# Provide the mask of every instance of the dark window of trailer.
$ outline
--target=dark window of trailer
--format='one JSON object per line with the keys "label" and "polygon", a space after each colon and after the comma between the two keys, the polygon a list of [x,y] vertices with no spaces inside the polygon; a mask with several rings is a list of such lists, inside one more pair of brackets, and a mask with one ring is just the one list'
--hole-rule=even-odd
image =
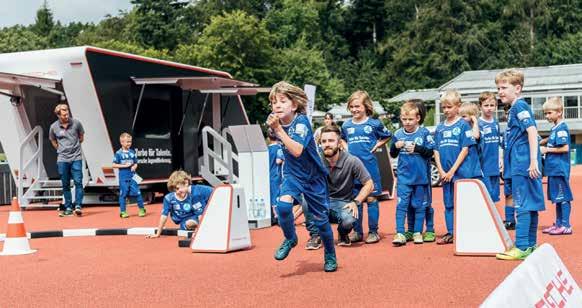
{"label": "dark window of trailer", "polygon": [[[171,136],[171,91],[165,87],[153,85],[147,85],[140,103],[135,102],[134,107],[135,125],[133,131],[136,138],[161,139],[169,140]],[[138,93],[135,97],[139,97]]]}

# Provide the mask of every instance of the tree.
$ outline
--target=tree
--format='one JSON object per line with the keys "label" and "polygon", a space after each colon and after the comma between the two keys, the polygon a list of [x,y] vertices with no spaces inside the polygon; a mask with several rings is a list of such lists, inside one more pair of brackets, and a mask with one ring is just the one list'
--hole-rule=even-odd
{"label": "tree", "polygon": [[135,5],[134,9],[136,12],[137,23],[136,28],[136,38],[140,45],[147,48],[152,47],[156,49],[167,49],[172,50],[179,44],[179,35],[178,26],[180,21],[183,17],[183,10],[184,2],[178,2],[174,0],[131,0],[131,3]]}
{"label": "tree", "polygon": [[36,50],[47,48],[48,46],[46,38],[42,37],[31,31],[27,29],[22,26],[13,26],[15,27],[5,28],[0,31],[0,53],[17,52],[21,51]]}
{"label": "tree", "polygon": [[319,15],[314,1],[309,1],[301,2],[294,0],[283,0],[281,9],[271,10],[264,19],[269,32],[273,33],[275,46],[279,48],[284,48],[293,46],[297,40],[301,37],[305,40],[309,46],[317,46],[322,44],[319,28]]}
{"label": "tree", "polygon": [[48,36],[52,29],[54,25],[54,21],[52,11],[48,7],[46,0],[45,0],[41,7],[37,10],[35,24],[31,26],[31,30],[40,36]]}

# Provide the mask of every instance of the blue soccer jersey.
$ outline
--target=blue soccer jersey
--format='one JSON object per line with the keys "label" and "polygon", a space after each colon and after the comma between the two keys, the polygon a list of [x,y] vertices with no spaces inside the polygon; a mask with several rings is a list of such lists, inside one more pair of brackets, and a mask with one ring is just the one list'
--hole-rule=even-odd
{"label": "blue soccer jersey", "polygon": [[163,203],[162,215],[171,217],[172,221],[176,224],[180,224],[184,219],[192,217],[197,217],[202,214],[213,190],[211,187],[203,185],[190,185],[190,193],[187,194],[185,200],[179,200],[176,196],[175,192],[168,193],[164,198]]}
{"label": "blue soccer jersey", "polygon": [[283,177],[291,177],[295,180],[301,183],[307,183],[315,178],[327,175],[327,170],[323,165],[317,151],[310,123],[307,117],[303,114],[298,114],[289,125],[284,125],[283,128],[290,138],[299,143],[303,146],[303,150],[300,156],[296,158],[283,145],[283,152],[285,159],[285,163],[283,167]]}
{"label": "blue soccer jersey", "polygon": [[[561,176],[569,178],[570,172],[570,152],[564,153],[547,153],[545,161],[545,174],[548,176]],[[547,145],[548,148],[555,148],[570,144],[570,135],[568,127],[566,123],[563,121],[553,127],[550,134]]]}
{"label": "blue soccer jersey", "polygon": [[[512,106],[509,112],[508,123],[508,129],[506,146],[506,150],[508,153],[508,162],[509,166],[504,166],[510,169],[510,177],[516,176],[524,176],[529,177],[530,156],[530,152],[528,139],[527,128],[532,127],[536,127],[536,125],[533,113],[529,105],[520,97]],[[538,167],[541,171],[541,156],[538,144]]]}
{"label": "blue soccer jersey", "polygon": [[342,138],[348,143],[348,152],[361,160],[374,181],[375,191],[375,195],[381,191],[381,179],[378,164],[375,155],[371,151],[379,140],[383,140],[391,137],[391,132],[385,128],[381,121],[377,119],[369,118],[361,123],[354,123],[351,118],[342,124]]}
{"label": "blue soccer jersey", "polygon": [[[404,147],[400,149],[398,159],[397,173],[399,174],[398,183],[408,185],[418,185],[429,184],[430,180],[429,173],[430,175],[429,168],[430,164],[427,163],[427,159],[423,158],[420,154],[415,152],[412,153],[408,152]],[[425,147],[429,149],[434,149],[435,143],[428,129],[424,127],[419,127],[415,132],[408,133],[402,128],[399,129],[394,133],[392,142],[395,143],[402,140],[406,145],[413,144]]]}
{"label": "blue soccer jersey", "polygon": [[458,118],[455,122],[447,124],[446,122],[441,123],[437,126],[435,136],[436,149],[439,154],[441,166],[445,172],[451,169],[463,148],[467,147],[469,151],[467,156],[458,169],[455,174],[454,178],[474,178],[482,176],[482,173],[478,157],[475,138],[473,137],[470,125],[462,118]]}
{"label": "blue soccer jersey", "polygon": [[480,133],[479,148],[480,162],[484,176],[499,176],[500,172],[499,165],[499,149],[501,141],[499,123],[494,119],[490,122],[480,118],[478,122]]}
{"label": "blue soccer jersey", "polygon": [[[113,163],[120,164],[128,164],[126,163],[137,164],[138,161],[136,153],[132,148],[127,151],[122,150],[124,149],[119,149],[114,156]],[[119,168],[119,179],[122,180],[131,179],[135,173],[131,169],[131,167],[127,167],[125,168]]]}
{"label": "blue soccer jersey", "polygon": [[284,160],[283,150],[280,144],[276,143],[268,145],[269,161],[270,170],[269,168],[270,180],[270,199],[271,204],[276,204],[277,197],[279,196],[280,186],[282,182],[282,164],[277,164],[277,159]]}

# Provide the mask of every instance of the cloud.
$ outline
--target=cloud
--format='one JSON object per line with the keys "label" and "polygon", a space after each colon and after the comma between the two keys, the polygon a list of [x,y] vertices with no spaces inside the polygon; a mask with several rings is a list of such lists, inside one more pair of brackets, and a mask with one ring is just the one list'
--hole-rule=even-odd
{"label": "cloud", "polygon": [[[53,14],[54,19],[59,21],[63,24],[67,24],[71,22],[91,22],[96,23],[103,19],[107,14],[115,16],[119,13],[119,10],[129,10],[132,6],[129,0],[47,0],[47,3]],[[27,25],[35,23],[36,12],[41,6],[44,0],[2,0],[11,3],[8,5],[0,5],[0,27],[12,26],[18,24]]]}

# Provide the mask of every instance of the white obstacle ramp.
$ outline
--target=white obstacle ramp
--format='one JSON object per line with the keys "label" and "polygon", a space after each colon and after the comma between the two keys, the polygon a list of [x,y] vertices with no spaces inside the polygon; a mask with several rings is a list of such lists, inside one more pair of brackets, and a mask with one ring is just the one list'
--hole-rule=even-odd
{"label": "white obstacle ramp", "polygon": [[192,240],[191,247],[194,252],[216,252],[225,253],[231,251],[246,249],[251,247],[251,239],[248,224],[244,190],[243,187],[237,184],[223,184],[215,187],[203,214],[197,231]]}
{"label": "white obstacle ramp", "polygon": [[504,252],[512,247],[513,243],[505,228],[493,201],[491,199],[484,184],[481,181],[473,179],[455,181],[455,220],[454,224],[455,230],[455,255],[493,255]]}

